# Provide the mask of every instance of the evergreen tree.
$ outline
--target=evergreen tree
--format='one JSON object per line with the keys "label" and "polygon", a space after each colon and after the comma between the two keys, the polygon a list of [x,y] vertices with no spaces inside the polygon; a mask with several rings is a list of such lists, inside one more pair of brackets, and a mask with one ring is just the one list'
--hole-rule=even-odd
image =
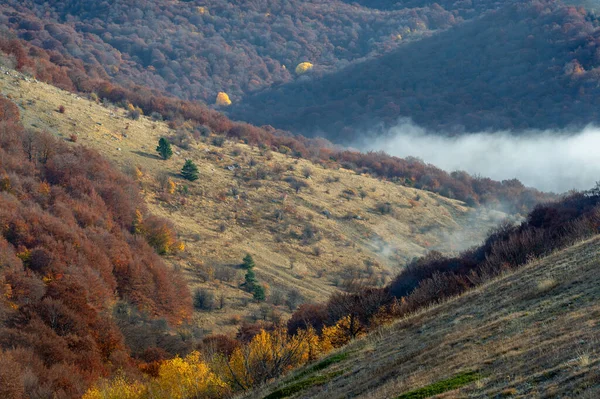
{"label": "evergreen tree", "polygon": [[164,138],[160,138],[159,141],[158,145],[156,149],[157,151],[163,159],[167,160],[167,159],[171,158],[172,154],[173,154],[171,146],[169,142]]}
{"label": "evergreen tree", "polygon": [[242,266],[243,268],[248,270],[254,268],[255,264],[253,259],[251,255],[249,254],[248,254],[243,258],[243,262]]}
{"label": "evergreen tree", "polygon": [[257,284],[255,284],[252,292],[254,300],[259,301],[264,301],[265,299],[265,293],[264,289],[261,285]]}
{"label": "evergreen tree", "polygon": [[199,178],[199,174],[197,166],[190,160],[188,160],[190,159],[186,160],[181,172],[182,176],[186,179],[191,181],[195,181]]}
{"label": "evergreen tree", "polygon": [[245,281],[244,285],[246,289],[250,292],[252,292],[257,282],[255,274],[253,270],[252,269],[248,269],[245,276]]}

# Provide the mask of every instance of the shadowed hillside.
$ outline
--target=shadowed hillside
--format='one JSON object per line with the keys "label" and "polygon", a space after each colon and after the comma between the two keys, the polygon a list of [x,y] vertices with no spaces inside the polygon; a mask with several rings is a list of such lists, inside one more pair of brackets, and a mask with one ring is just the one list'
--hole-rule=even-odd
{"label": "shadowed hillside", "polygon": [[350,142],[369,134],[378,134],[380,125],[393,126],[401,116],[411,118],[419,125],[448,135],[454,132],[493,130],[557,129],[600,121],[598,110],[599,49],[600,33],[596,16],[584,10],[564,6],[556,2],[541,1],[507,6],[449,30],[404,46],[380,58],[349,67],[337,73],[310,80],[294,82],[264,91],[244,99],[231,113],[235,117],[259,124],[266,123],[310,135],[322,134],[335,141]]}
{"label": "shadowed hillside", "polygon": [[459,22],[452,13],[438,6],[428,5],[384,12],[347,4],[341,1],[293,0],[226,1],[222,0],[190,1],[144,0],[103,2],[75,0],[63,1],[9,0],[0,5],[0,20],[21,38],[41,47],[79,58],[123,84],[135,83],[162,90],[183,98],[200,100],[213,105],[219,91],[227,92],[235,102],[244,95],[269,86],[296,80],[295,67],[303,61],[316,65],[313,72],[336,71],[355,61],[383,54],[409,40],[417,39],[437,29],[444,29]]}

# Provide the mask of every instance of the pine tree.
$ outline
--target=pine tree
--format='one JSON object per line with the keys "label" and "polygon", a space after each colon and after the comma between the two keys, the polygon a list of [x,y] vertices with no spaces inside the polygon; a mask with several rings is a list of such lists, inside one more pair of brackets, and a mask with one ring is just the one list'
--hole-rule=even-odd
{"label": "pine tree", "polygon": [[246,289],[250,292],[252,292],[257,282],[255,273],[252,269],[248,269],[245,276],[245,281],[244,285]]}
{"label": "pine tree", "polygon": [[163,159],[167,160],[167,159],[171,158],[172,154],[173,154],[171,146],[169,142],[164,138],[160,138],[159,141],[158,145],[156,149],[157,151]]}
{"label": "pine tree", "polygon": [[242,266],[243,268],[248,270],[254,268],[255,264],[253,259],[251,255],[249,254],[248,254],[243,258],[243,262]]}
{"label": "pine tree", "polygon": [[265,293],[264,289],[261,285],[257,284],[255,284],[252,292],[254,300],[259,301],[264,301],[265,299]]}
{"label": "pine tree", "polygon": [[182,176],[186,179],[191,181],[195,181],[199,178],[199,174],[197,166],[190,160],[188,160],[190,159],[186,160],[181,172]]}

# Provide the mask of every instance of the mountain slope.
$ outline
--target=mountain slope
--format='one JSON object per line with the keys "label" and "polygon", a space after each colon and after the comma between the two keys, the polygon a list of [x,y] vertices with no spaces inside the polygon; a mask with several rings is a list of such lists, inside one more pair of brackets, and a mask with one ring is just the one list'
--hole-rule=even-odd
{"label": "mountain slope", "polygon": [[352,142],[378,130],[380,124],[392,127],[400,117],[410,118],[419,125],[448,134],[453,132],[513,129],[543,129],[579,126],[600,121],[598,95],[600,29],[594,14],[549,0],[507,6],[451,29],[406,45],[387,55],[349,67],[339,72],[309,80],[302,80],[266,90],[246,98],[232,109],[231,116],[257,124],[269,124],[309,135],[323,134],[332,140]]}
{"label": "mountain slope", "polygon": [[[484,234],[503,214],[470,209],[460,202],[344,170],[327,169],[304,160],[226,140],[222,146],[213,145],[217,137],[200,137],[199,141],[183,135],[186,143],[176,148],[173,158],[167,161],[160,160],[154,150],[160,136],[171,137],[177,143],[182,134],[170,129],[167,124],[144,117],[137,121],[127,118],[124,110],[109,105],[103,106],[45,84],[31,80],[13,71],[0,75],[0,90],[20,104],[24,126],[47,130],[64,138],[76,133],[78,143],[94,148],[139,179],[149,208],[155,214],[164,216],[172,221],[186,246],[184,254],[168,259],[172,266],[185,270],[191,289],[204,288],[215,296],[224,295],[225,307],[197,313],[199,325],[208,330],[231,331],[238,327],[229,320],[259,314],[260,305],[250,302],[252,296],[238,287],[244,276],[238,265],[247,252],[255,257],[259,281],[269,284],[271,298],[285,298],[274,301],[276,313],[290,313],[290,307],[284,306],[286,294],[297,291],[303,300],[323,300],[331,294],[356,280],[382,284],[405,262],[433,248],[446,252],[464,248],[481,240]],[[193,159],[199,166],[201,178],[190,184],[179,177],[179,171],[186,158]],[[288,181],[291,176],[308,184],[297,193]],[[172,194],[164,183],[169,180],[175,184]],[[65,107],[65,114],[57,112],[61,105]],[[225,168],[235,164],[240,166],[231,170]],[[308,179],[302,175],[308,171],[312,176]]]}
{"label": "mountain slope", "polygon": [[[254,398],[262,397],[280,387],[291,386],[290,380],[315,377],[312,381],[322,381],[313,387],[308,382],[293,398],[357,397],[361,398],[430,397],[439,388],[438,394],[447,391],[442,397],[573,397],[594,398],[600,393],[599,353],[596,340],[600,331],[600,297],[598,263],[600,238],[596,237],[549,256],[454,299],[403,319],[341,349],[342,354],[334,355],[330,366],[319,372],[299,370],[303,377],[291,376],[285,380],[248,396]],[[408,392],[426,387],[430,394],[408,396]]]}

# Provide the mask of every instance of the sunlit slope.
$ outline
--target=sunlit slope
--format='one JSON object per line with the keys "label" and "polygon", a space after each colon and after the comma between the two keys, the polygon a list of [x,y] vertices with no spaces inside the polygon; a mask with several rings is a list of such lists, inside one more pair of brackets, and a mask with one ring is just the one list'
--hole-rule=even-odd
{"label": "sunlit slope", "polygon": [[[600,333],[600,238],[596,237],[532,263],[515,272],[495,280],[458,298],[411,316],[341,349],[340,361],[317,373],[307,374],[328,376],[325,384],[309,384],[293,397],[312,398],[390,398],[431,397],[435,391],[445,398],[496,398],[505,397],[538,398],[544,397],[595,398],[600,396],[600,355],[598,344]],[[249,396],[258,398],[289,383],[282,383]]]}
{"label": "sunlit slope", "polygon": [[[221,146],[213,146],[214,137],[203,137],[185,149],[174,146],[174,156],[167,161],[160,159],[155,151],[159,137],[170,137],[176,134],[166,124],[143,117],[136,121],[127,117],[124,109],[99,104],[9,71],[0,75],[0,90],[19,105],[25,126],[49,131],[68,140],[72,134],[77,134],[77,143],[94,148],[139,179],[148,208],[155,214],[167,217],[173,222],[185,245],[185,251],[167,258],[173,267],[182,268],[186,273],[191,289],[202,287],[224,299],[224,308],[197,313],[198,321],[203,328],[216,332],[234,330],[241,317],[258,313],[260,305],[251,302],[251,295],[240,289],[244,273],[238,266],[247,252],[255,258],[258,280],[268,284],[270,298],[286,297],[291,290],[298,290],[304,300],[324,300],[331,293],[355,281],[383,282],[408,260],[434,248],[446,252],[475,244],[502,215],[468,208],[463,203],[344,170],[331,170],[282,154],[227,141]],[[200,180],[188,183],[178,175],[185,159],[192,159],[200,168]],[[297,193],[289,182],[291,177],[308,185]],[[276,311],[284,314],[290,311],[284,300],[277,304]],[[62,104],[65,113],[57,112]],[[175,184],[160,185],[169,180]]]}

